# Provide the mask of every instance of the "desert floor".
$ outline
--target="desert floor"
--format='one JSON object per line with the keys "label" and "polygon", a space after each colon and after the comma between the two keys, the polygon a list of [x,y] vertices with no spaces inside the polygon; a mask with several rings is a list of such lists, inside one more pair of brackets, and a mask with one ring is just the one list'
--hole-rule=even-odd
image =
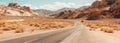
{"label": "desert floor", "polygon": [[80,20],[82,24],[83,22],[83,25],[87,25],[85,26],[92,28],[89,30],[93,31],[98,30],[103,31],[108,33],[112,33],[120,30],[120,19],[102,19],[100,20]]}
{"label": "desert floor", "polygon": [[[0,25],[0,39],[5,39],[15,36],[17,37],[18,36],[29,34],[41,32],[48,32],[49,33],[40,35],[43,36],[45,35],[45,36],[47,37],[43,37],[40,39],[38,38],[37,40],[29,42],[32,43],[39,43],[37,42],[41,43],[39,42],[44,43],[51,43],[49,42],[54,43],[120,43],[119,39],[120,37],[120,19],[107,19],[95,20],[91,20],[75,19],[77,20],[71,19],[55,19],[51,18],[47,19],[48,18],[31,17],[1,17],[0,20],[1,18]],[[64,28],[67,27],[72,27],[76,22],[80,22],[76,24],[78,25],[77,26],[73,28],[68,31],[67,29],[65,32]],[[60,29],[64,29],[62,31],[52,32],[51,32],[48,31],[58,30]],[[55,34],[47,36],[46,36],[47,35],[52,33],[56,33]],[[39,36],[38,34],[37,38]],[[34,35],[33,37],[35,37]],[[70,31],[71,30],[73,31]]]}
{"label": "desert floor", "polygon": [[120,41],[120,30],[119,32],[120,28],[119,25],[120,27],[120,19],[108,19],[94,20],[85,20],[81,19],[80,21],[83,25],[78,29],[80,30],[77,30],[74,32],[60,43],[120,43],[119,39]]}

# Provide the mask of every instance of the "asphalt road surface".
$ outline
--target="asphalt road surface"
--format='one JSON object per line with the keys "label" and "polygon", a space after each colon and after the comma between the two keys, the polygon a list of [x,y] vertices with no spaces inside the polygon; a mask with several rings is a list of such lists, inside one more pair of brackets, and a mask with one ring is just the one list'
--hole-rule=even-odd
{"label": "asphalt road surface", "polygon": [[71,28],[67,28],[58,30],[45,33],[42,34],[36,33],[33,35],[34,34],[30,35],[29,35],[25,37],[19,37],[14,39],[2,41],[0,41],[0,43],[120,43],[120,32],[110,33],[106,33],[99,31],[90,31],[88,30],[89,28],[83,25],[78,22],[77,21],[75,26]]}
{"label": "asphalt road surface", "polygon": [[78,21],[75,26],[76,27],[71,28],[73,29],[65,30],[60,32],[46,37],[38,39],[28,42],[29,43],[60,43],[62,41],[67,37],[77,30],[78,30],[78,29],[81,25]]}
{"label": "asphalt road surface", "polygon": [[36,33],[26,34],[22,36],[16,36],[12,38],[3,40],[0,40],[0,43],[59,43],[64,40],[64,39],[70,35],[75,31],[78,30],[79,26],[80,26],[79,22],[76,22],[74,26],[72,27],[62,28],[64,29],[59,29],[52,31],[44,33],[38,33],[40,32]]}
{"label": "asphalt road surface", "polygon": [[88,28],[83,26],[85,28],[81,28],[77,31],[72,34],[61,42],[62,43],[120,43],[120,32],[110,33],[105,33],[101,31],[89,31]]}

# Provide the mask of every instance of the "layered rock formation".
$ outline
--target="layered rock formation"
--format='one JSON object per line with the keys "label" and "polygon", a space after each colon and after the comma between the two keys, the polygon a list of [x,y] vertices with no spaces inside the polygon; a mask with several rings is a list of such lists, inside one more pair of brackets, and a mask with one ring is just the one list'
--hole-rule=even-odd
{"label": "layered rock formation", "polygon": [[31,7],[23,6],[18,5],[20,4],[14,3],[10,3],[8,6],[0,5],[0,16],[35,16],[39,14],[33,12],[30,8]]}
{"label": "layered rock formation", "polygon": [[120,18],[120,9],[119,11],[120,7],[120,1],[116,1],[111,7],[110,11],[112,11],[110,12],[114,14],[112,15],[116,18]]}
{"label": "layered rock formation", "polygon": [[56,18],[61,18],[70,19],[74,19],[79,18],[86,17],[87,20],[93,20],[107,18],[120,18],[120,9],[119,11],[120,7],[120,3],[119,5],[120,1],[118,0],[104,0],[98,1],[98,0],[92,3],[92,5],[84,8],[82,8],[80,10],[80,8],[73,11],[69,12],[69,9],[68,11],[64,11],[60,13],[55,15]]}
{"label": "layered rock formation", "polygon": [[22,7],[18,4],[16,3],[9,3],[8,7],[18,8]]}

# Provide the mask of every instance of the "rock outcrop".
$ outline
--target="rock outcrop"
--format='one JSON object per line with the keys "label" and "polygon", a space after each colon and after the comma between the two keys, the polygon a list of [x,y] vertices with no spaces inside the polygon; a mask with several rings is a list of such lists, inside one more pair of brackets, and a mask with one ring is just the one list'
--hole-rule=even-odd
{"label": "rock outcrop", "polygon": [[32,9],[31,11],[30,7],[26,6],[22,6],[24,7],[21,7],[21,9],[32,13]]}
{"label": "rock outcrop", "polygon": [[8,6],[0,5],[0,16],[36,16],[40,15],[36,13],[31,10],[30,7],[24,6],[20,6],[19,4],[15,3],[9,3],[9,5]]}
{"label": "rock outcrop", "polygon": [[[98,0],[94,2],[93,2],[91,6],[84,8],[80,9],[80,8],[75,10],[71,12],[67,11],[64,11],[60,13],[55,15],[56,18],[71,19],[74,19],[79,18],[86,17],[87,20],[93,20],[107,18],[120,18],[120,9],[119,11],[120,7],[120,0],[104,0],[98,1]],[[67,13],[67,14],[66,15],[66,13]],[[57,15],[57,16],[56,17],[56,15]]]}
{"label": "rock outcrop", "polygon": [[9,3],[8,7],[18,8],[22,7],[18,4],[16,3]]}
{"label": "rock outcrop", "polygon": [[112,5],[110,11],[112,11],[110,12],[114,14],[112,15],[116,18],[120,18],[120,9],[119,11],[120,7],[120,2],[118,1]]}

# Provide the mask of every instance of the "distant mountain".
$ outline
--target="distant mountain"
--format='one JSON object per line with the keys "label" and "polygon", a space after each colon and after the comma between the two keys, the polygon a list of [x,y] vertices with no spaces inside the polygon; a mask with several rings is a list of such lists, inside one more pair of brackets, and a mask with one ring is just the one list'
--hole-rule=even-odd
{"label": "distant mountain", "polygon": [[84,6],[77,9],[73,11],[69,10],[70,11],[63,11],[52,16],[56,17],[54,18],[68,19],[76,19],[83,18],[89,20],[95,20],[99,19],[112,18],[120,18],[120,0],[100,0],[102,1],[97,0],[94,2],[89,6]]}
{"label": "distant mountain", "polygon": [[64,8],[60,9],[54,12],[58,13],[69,10],[75,10],[75,8]]}
{"label": "distant mountain", "polygon": [[34,12],[41,14],[42,13],[48,15],[50,15],[55,12],[53,11],[52,11],[44,9],[34,9],[36,10],[33,9]]}
{"label": "distant mountain", "polygon": [[75,8],[63,8],[56,11],[54,11],[43,9],[38,9],[34,10],[34,9],[32,10],[37,13],[42,13],[47,15],[51,15],[62,12],[62,11],[69,10],[75,10]]}

